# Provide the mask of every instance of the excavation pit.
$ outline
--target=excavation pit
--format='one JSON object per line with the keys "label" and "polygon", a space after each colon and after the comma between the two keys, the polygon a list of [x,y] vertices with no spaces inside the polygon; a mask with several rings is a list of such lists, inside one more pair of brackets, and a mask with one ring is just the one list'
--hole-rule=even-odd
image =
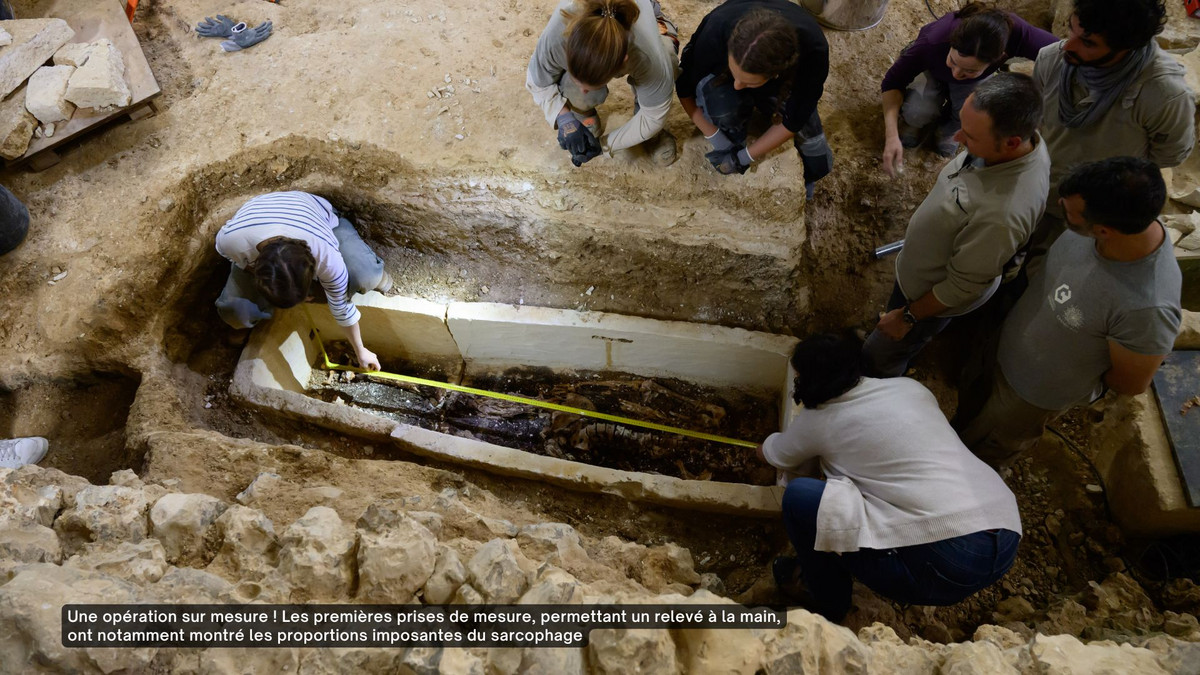
{"label": "excavation pit", "polygon": [[[795,338],[721,327],[644,319],[602,313],[483,303],[438,303],[371,293],[357,297],[364,342],[378,353],[386,370],[535,398],[755,442],[784,426],[791,407],[789,357]],[[341,332],[323,306],[286,310],[255,331],[236,368],[230,393],[244,404],[378,442],[389,440],[403,450],[498,473],[547,481],[575,489],[619,494],[637,500],[710,511],[772,515],[778,512],[782,492],[754,458],[754,449],[722,444],[422,386],[397,386],[368,377],[352,377],[323,370],[322,338],[336,361]]]}

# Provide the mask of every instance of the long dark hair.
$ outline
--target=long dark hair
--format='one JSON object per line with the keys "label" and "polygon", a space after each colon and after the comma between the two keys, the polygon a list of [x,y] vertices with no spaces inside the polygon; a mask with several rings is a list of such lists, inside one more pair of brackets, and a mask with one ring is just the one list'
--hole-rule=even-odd
{"label": "long dark hair", "polygon": [[955,13],[954,17],[960,20],[950,35],[950,45],[963,56],[972,57],[990,65],[996,63],[1005,57],[1007,45],[1013,25],[1012,17],[1008,12],[979,2],[971,2]]}
{"label": "long dark hair", "polygon": [[565,32],[566,42],[567,70],[577,81],[590,85],[603,85],[615,77],[622,69],[627,58],[631,31],[640,14],[640,10],[633,0],[581,0],[582,10],[576,15],[563,10],[563,15],[569,22]]}
{"label": "long dark hair", "polygon": [[796,372],[793,395],[795,402],[811,409],[840,396],[858,384],[862,377],[861,364],[861,346],[857,342],[827,334],[818,334],[805,339],[796,345],[790,363]]}

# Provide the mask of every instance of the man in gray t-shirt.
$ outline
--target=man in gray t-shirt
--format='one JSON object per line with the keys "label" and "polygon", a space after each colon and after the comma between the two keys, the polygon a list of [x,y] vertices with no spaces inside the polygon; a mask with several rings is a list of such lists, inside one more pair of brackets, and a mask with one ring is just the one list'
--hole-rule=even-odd
{"label": "man in gray t-shirt", "polygon": [[1181,274],[1165,230],[1156,218],[1165,200],[1165,187],[1158,167],[1142,158],[1118,157],[1080,166],[1060,185],[1061,202],[1069,229],[1049,250],[1044,268],[1033,275],[1029,286],[1002,325],[992,382],[979,384],[975,392],[964,392],[963,405],[988,395],[977,415],[962,409],[956,425],[965,444],[994,467],[1008,462],[1040,440],[1045,424],[1074,405],[1085,404],[1102,396],[1106,388],[1127,396],[1144,393],[1165,356],[1171,351],[1181,320]]}

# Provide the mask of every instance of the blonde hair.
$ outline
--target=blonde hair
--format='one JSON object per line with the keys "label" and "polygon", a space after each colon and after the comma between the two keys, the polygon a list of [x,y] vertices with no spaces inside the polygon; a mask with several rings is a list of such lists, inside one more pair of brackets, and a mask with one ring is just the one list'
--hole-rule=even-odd
{"label": "blonde hair", "polygon": [[566,42],[567,70],[580,83],[592,85],[603,85],[615,77],[622,69],[627,58],[632,27],[640,15],[640,11],[634,0],[582,0],[578,4],[582,9],[576,15],[563,10],[563,15],[569,22],[565,32]]}

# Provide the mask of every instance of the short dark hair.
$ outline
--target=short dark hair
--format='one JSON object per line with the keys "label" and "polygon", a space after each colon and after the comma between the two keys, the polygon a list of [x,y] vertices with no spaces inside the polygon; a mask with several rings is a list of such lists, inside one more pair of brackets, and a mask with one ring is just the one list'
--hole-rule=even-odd
{"label": "short dark hair", "polygon": [[1102,35],[1110,49],[1117,51],[1142,47],[1163,30],[1166,22],[1166,9],[1164,0],[1074,0],[1074,13],[1086,33]]}
{"label": "short dark hair", "polygon": [[257,289],[274,306],[281,309],[295,306],[308,297],[315,270],[315,261],[306,244],[301,241],[292,239],[282,239],[265,245],[254,262],[251,270]]}
{"label": "short dark hair", "polygon": [[1023,74],[1000,72],[978,83],[973,93],[973,107],[980,112],[987,114],[991,120],[993,135],[998,142],[1015,135],[1027,141],[1036,131],[1042,118],[1042,101],[1041,92],[1031,77]]}
{"label": "short dark hair", "polygon": [[796,345],[790,362],[796,372],[793,397],[795,402],[811,409],[843,394],[858,384],[862,376],[861,361],[861,345],[855,341],[825,334],[808,337]]}
{"label": "short dark hair", "polygon": [[1133,157],[1115,157],[1078,166],[1060,184],[1059,195],[1064,198],[1077,195],[1084,200],[1083,214],[1089,224],[1111,227],[1124,234],[1131,235],[1142,233],[1159,216],[1166,200],[1166,187],[1159,167],[1150,161]]}

